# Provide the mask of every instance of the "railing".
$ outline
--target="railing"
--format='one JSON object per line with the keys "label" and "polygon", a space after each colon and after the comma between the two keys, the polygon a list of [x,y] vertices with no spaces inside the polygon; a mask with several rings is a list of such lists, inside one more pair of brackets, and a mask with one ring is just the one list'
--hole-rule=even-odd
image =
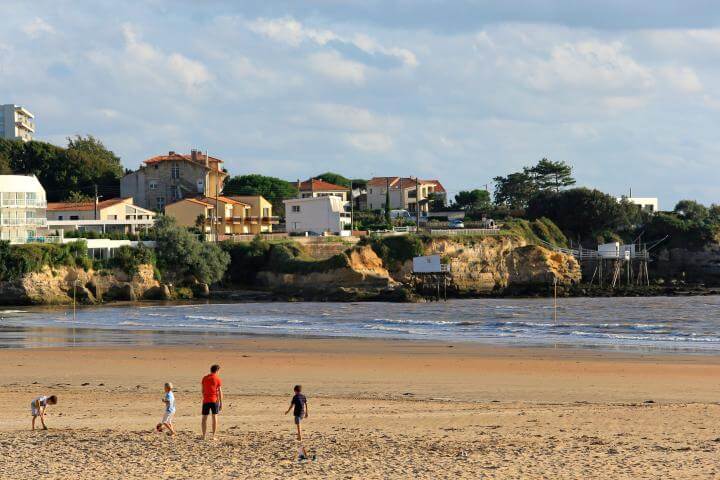
{"label": "railing", "polygon": [[9,200],[4,200],[0,198],[0,207],[12,207],[35,208],[47,208],[47,202],[43,200],[27,201],[24,199],[19,200],[15,199]]}
{"label": "railing", "polygon": [[430,232],[431,235],[447,235],[451,236],[464,235],[495,236],[501,235],[501,229],[473,228],[469,228],[467,229],[431,229]]}
{"label": "railing", "polygon": [[21,116],[16,119],[16,125],[19,125],[24,127],[33,131],[35,130],[35,126],[34,122],[31,121],[24,117]]}
{"label": "railing", "polygon": [[43,226],[47,225],[47,220],[44,218],[0,218],[0,225],[7,226],[34,225],[32,226]]}

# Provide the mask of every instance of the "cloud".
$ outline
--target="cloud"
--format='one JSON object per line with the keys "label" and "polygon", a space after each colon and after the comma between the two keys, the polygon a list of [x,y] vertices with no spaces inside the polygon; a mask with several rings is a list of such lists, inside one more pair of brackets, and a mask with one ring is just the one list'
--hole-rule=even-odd
{"label": "cloud", "polygon": [[520,62],[521,71],[526,77],[527,85],[542,91],[570,88],[588,90],[618,90],[622,89],[635,90],[645,90],[653,86],[654,78],[651,70],[643,66],[624,52],[624,45],[618,41],[608,43],[596,41],[584,41],[553,46],[549,59]]}
{"label": "cloud", "polygon": [[189,58],[178,52],[167,54],[160,49],[146,42],[142,41],[134,26],[130,24],[124,24],[121,28],[124,41],[124,51],[120,56],[113,51],[95,50],[88,55],[95,64],[112,71],[115,75],[130,75],[129,81],[148,86],[141,82],[149,82],[153,85],[163,87],[178,85],[189,93],[195,92],[197,88],[201,87],[210,82],[213,77],[203,63]]}
{"label": "cloud", "polygon": [[395,129],[399,126],[397,119],[379,116],[364,108],[359,108],[354,106],[341,104],[324,103],[316,105],[311,110],[314,114],[314,116],[327,125],[346,130],[359,131],[371,131],[381,129]]}
{"label": "cloud", "polygon": [[348,60],[344,58],[336,51],[330,51],[326,52],[320,52],[310,55],[307,59],[309,67],[316,72],[333,80],[345,83],[346,82],[352,83],[356,85],[361,85],[365,82],[367,67],[360,63]]}
{"label": "cloud", "polygon": [[39,37],[44,34],[51,34],[55,33],[54,27],[48,23],[43,19],[39,17],[35,17],[33,20],[26,24],[22,27],[22,31],[28,35],[29,37],[34,39]]}
{"label": "cloud", "polygon": [[702,91],[703,89],[702,83],[693,69],[688,67],[662,67],[660,70],[661,73],[671,86],[685,93],[697,93]]}
{"label": "cloud", "polygon": [[387,152],[393,148],[393,140],[389,135],[382,133],[372,132],[370,133],[362,133],[350,134],[346,136],[347,142],[355,148],[364,152],[379,153]]}
{"label": "cloud", "polygon": [[416,67],[419,63],[414,53],[407,49],[394,46],[386,47],[370,36],[362,33],[356,33],[350,37],[346,38],[330,30],[316,29],[306,27],[296,20],[290,17],[272,19],[260,18],[248,23],[249,30],[278,42],[297,47],[306,42],[310,42],[322,46],[330,45],[336,43],[354,47],[363,52],[372,56],[387,56],[396,59],[403,65],[410,67]]}

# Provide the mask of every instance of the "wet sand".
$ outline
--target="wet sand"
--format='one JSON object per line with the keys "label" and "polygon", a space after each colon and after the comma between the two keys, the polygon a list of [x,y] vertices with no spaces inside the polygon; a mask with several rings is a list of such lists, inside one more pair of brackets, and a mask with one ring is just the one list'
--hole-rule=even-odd
{"label": "wet sand", "polygon": [[[367,340],[256,338],[224,342],[221,347],[13,349],[0,351],[0,478],[280,478],[714,478],[720,474],[716,461],[720,450],[720,407],[716,403],[719,394],[720,357],[701,355],[641,355],[571,349],[532,349]],[[211,363],[221,363],[226,396],[219,437],[213,442],[199,441],[199,381]],[[318,456],[318,461],[298,463],[291,416],[284,416],[294,383],[303,383],[310,407],[304,445]],[[172,438],[151,432],[162,413],[162,384],[169,380],[176,385],[178,437]],[[48,410],[49,431],[30,432],[29,402],[35,395],[57,393],[61,402]]]}

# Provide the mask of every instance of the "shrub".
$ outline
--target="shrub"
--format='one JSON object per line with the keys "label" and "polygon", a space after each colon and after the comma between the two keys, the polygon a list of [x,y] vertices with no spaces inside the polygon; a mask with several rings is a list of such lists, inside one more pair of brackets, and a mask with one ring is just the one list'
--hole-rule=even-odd
{"label": "shrub", "polygon": [[87,270],[92,268],[92,261],[87,255],[87,249],[86,242],[82,241],[73,242],[66,244],[33,244],[11,245],[6,241],[1,241],[0,246],[0,280],[15,280],[28,273],[39,272],[45,265],[53,268],[62,266],[75,267],[81,267]]}
{"label": "shrub", "polygon": [[210,284],[221,281],[230,262],[230,256],[217,245],[212,243],[202,242],[186,229],[178,226],[173,218],[163,216],[158,219],[154,232],[156,244],[155,253],[158,267],[163,275],[173,281],[182,281],[188,276],[192,276],[199,281]]}
{"label": "shrub", "polygon": [[131,275],[137,274],[141,265],[155,265],[156,261],[154,252],[139,242],[138,247],[122,246],[115,251],[114,256],[107,261],[106,265],[111,268],[115,268]]}
{"label": "shrub", "polygon": [[424,251],[424,247],[422,239],[415,235],[402,235],[398,236],[393,236],[381,237],[377,236],[365,237],[360,244],[365,245],[370,245],[373,250],[383,261],[386,266],[395,266],[400,263],[410,260],[414,257],[422,255]]}

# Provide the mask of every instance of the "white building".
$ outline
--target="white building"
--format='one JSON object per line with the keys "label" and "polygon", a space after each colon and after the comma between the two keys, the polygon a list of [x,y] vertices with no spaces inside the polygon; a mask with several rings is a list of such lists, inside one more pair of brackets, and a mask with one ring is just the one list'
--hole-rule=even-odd
{"label": "white building", "polygon": [[35,131],[34,115],[23,107],[12,104],[0,105],[0,138],[15,140],[30,141]]}
{"label": "white building", "polygon": [[315,197],[291,199],[283,201],[285,205],[286,227],[288,233],[302,233],[307,232],[339,234],[351,223],[349,202],[335,196],[324,196],[322,197]]}
{"label": "white building", "polygon": [[642,210],[652,213],[658,212],[659,208],[658,197],[626,197],[624,196],[616,199],[619,202],[625,200],[633,204],[640,206]]}
{"label": "white building", "polygon": [[14,243],[23,243],[31,239],[45,235],[47,231],[46,209],[47,205],[45,190],[35,176],[11,175],[0,175],[0,240],[8,240]]}

